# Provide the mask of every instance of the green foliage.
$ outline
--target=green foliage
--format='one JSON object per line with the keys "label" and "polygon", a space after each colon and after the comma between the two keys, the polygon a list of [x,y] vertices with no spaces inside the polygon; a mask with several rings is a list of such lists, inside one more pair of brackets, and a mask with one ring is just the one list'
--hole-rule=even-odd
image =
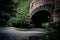
{"label": "green foliage", "polygon": [[60,40],[60,30],[57,30],[51,27],[51,25],[50,25],[46,28],[47,30],[45,34],[42,38],[42,40]]}
{"label": "green foliage", "polygon": [[13,8],[15,16],[10,18],[9,21],[8,21],[6,26],[13,26],[13,24],[18,24],[16,25],[21,24],[29,24],[29,15],[30,17],[29,13],[29,9],[30,1],[28,0],[15,0],[11,1],[15,4],[14,10]]}
{"label": "green foliage", "polygon": [[30,0],[0,0],[0,6],[1,4],[0,9],[0,26],[13,26],[13,24],[17,24],[18,26],[18,22],[20,24],[29,24],[29,10]]}
{"label": "green foliage", "polygon": [[7,21],[10,20],[8,19],[14,15],[12,14],[13,12],[12,8],[13,10],[14,8],[13,4],[14,5],[10,0],[0,0],[0,26],[5,26]]}
{"label": "green foliage", "polygon": [[47,28],[49,25],[49,23],[47,21],[46,23],[42,23],[41,27],[42,26]]}
{"label": "green foliage", "polygon": [[60,30],[54,30],[50,29],[52,30],[48,31],[47,32],[42,39],[43,40],[60,40]]}

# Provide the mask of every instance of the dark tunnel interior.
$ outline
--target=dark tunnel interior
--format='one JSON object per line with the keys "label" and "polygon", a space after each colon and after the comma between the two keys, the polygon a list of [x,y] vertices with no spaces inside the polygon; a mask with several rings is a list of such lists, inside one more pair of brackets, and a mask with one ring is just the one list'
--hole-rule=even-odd
{"label": "dark tunnel interior", "polygon": [[51,17],[51,16],[50,12],[43,10],[41,10],[39,11],[34,14],[33,15],[31,18],[31,19],[33,23],[33,24],[37,25],[41,25],[42,23],[49,22],[49,21]]}

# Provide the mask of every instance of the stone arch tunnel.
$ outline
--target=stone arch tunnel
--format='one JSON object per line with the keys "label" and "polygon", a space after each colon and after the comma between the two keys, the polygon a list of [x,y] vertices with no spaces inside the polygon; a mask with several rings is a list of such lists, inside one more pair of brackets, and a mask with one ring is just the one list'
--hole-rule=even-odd
{"label": "stone arch tunnel", "polygon": [[42,10],[37,12],[33,15],[32,15],[31,19],[33,22],[33,24],[40,25],[41,24],[49,21],[51,17],[51,15],[48,11],[44,10]]}
{"label": "stone arch tunnel", "polygon": [[50,12],[46,10],[40,10],[32,14],[31,18],[30,18],[32,22],[32,24],[36,25],[36,28],[44,28],[40,25],[42,25],[42,23],[50,22],[51,18],[51,12]]}
{"label": "stone arch tunnel", "polygon": [[54,8],[54,0],[48,0],[50,1],[46,0],[42,1],[43,0],[34,0],[36,1],[33,0],[31,3],[29,11],[31,16],[30,15],[30,19],[32,23],[33,24],[37,25],[38,28],[41,28],[41,24],[46,22],[50,22],[50,21],[52,17],[51,15],[52,15]]}

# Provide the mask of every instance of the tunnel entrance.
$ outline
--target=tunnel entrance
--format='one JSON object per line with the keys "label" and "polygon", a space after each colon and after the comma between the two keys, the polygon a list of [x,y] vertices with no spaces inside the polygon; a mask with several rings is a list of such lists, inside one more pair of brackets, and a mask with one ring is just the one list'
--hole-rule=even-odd
{"label": "tunnel entrance", "polygon": [[31,19],[33,23],[34,24],[39,26],[39,28],[42,26],[40,26],[42,23],[49,22],[50,18],[51,18],[51,14],[47,11],[43,10],[41,10],[39,11],[34,14],[33,15],[31,18]]}

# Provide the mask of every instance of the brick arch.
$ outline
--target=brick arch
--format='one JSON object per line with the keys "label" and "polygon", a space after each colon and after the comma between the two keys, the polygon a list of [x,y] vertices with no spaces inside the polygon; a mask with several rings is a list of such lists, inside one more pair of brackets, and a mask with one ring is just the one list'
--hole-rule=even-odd
{"label": "brick arch", "polygon": [[41,10],[45,10],[49,12],[52,12],[54,9],[54,3],[53,5],[51,4],[45,4],[43,5],[38,7],[33,10],[32,11],[30,14],[31,16],[35,14],[37,12]]}
{"label": "brick arch", "polygon": [[[52,16],[51,16],[54,9],[54,5],[49,4],[45,4],[43,5],[38,7],[33,10],[30,15],[32,16],[30,18],[32,23],[39,26],[36,27],[40,28],[44,28],[41,26],[41,24],[46,22],[50,22],[50,21],[52,18]],[[49,16],[51,18],[46,18]],[[42,16],[41,17],[41,15],[42,15]],[[40,20],[40,18],[41,18],[41,19]]]}
{"label": "brick arch", "polygon": [[[52,13],[54,9],[54,5],[49,4],[45,4],[43,5],[38,7],[33,10],[30,14],[31,15],[30,18],[31,22],[33,21],[31,19],[32,17],[36,12],[41,11],[43,10],[49,12],[52,16]],[[52,17],[51,15],[51,19],[52,21]]]}

